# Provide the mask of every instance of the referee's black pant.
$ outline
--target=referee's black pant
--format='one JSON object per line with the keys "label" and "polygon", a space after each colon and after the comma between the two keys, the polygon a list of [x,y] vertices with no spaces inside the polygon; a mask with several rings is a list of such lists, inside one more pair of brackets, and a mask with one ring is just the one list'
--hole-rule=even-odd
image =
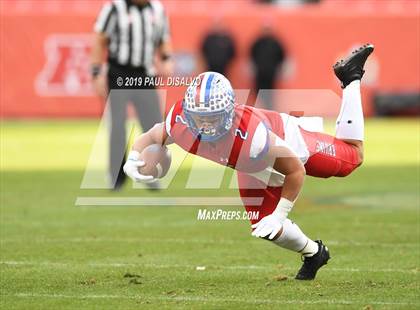
{"label": "referee's black pant", "polygon": [[[108,88],[110,92],[108,99],[108,111],[110,119],[109,154],[109,174],[111,187],[115,189],[119,188],[124,182],[125,178],[122,168],[124,164],[127,147],[126,121],[127,115],[127,105],[131,102],[135,108],[136,114],[144,132],[150,129],[157,123],[162,122],[162,118],[157,91],[153,85],[144,86],[144,81],[147,76],[144,69],[140,68],[126,67],[110,63],[108,70]],[[138,80],[142,81],[141,86]]]}

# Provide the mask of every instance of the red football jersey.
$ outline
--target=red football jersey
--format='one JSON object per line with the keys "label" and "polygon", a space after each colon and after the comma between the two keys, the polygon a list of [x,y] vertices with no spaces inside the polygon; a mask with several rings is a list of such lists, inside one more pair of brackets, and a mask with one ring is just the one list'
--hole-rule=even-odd
{"label": "red football jersey", "polygon": [[267,163],[262,159],[268,150],[269,141],[268,136],[270,130],[282,139],[284,139],[283,121],[279,113],[243,105],[236,105],[232,128],[223,136],[214,142],[201,141],[189,130],[182,107],[182,100],[176,103],[171,109],[166,117],[165,126],[167,133],[173,140],[178,145],[188,152],[246,173],[253,173],[263,170],[267,167]]}

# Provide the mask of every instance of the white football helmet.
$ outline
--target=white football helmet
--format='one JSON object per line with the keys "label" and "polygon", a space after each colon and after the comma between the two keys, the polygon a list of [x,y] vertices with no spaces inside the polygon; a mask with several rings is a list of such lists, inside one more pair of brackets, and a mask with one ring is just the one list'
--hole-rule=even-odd
{"label": "white football helmet", "polygon": [[218,139],[228,132],[232,125],[234,114],[235,95],[229,80],[219,73],[213,72],[204,72],[197,76],[193,83],[187,88],[183,103],[183,110],[190,130],[197,136],[199,136],[201,141],[214,141]]}

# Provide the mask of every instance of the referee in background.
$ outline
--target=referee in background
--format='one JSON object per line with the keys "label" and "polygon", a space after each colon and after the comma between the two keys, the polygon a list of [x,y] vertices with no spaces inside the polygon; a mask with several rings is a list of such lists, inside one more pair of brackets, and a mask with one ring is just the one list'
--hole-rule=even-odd
{"label": "referee in background", "polygon": [[[108,111],[111,123],[110,133],[109,172],[111,189],[118,190],[123,184],[126,177],[122,170],[122,166],[125,160],[126,142],[126,131],[125,127],[127,108],[129,101],[133,104],[139,121],[144,131],[149,130],[153,125],[162,121],[157,92],[152,83],[144,85],[145,77],[155,77],[155,58],[160,59],[161,74],[167,76],[172,74],[171,48],[168,19],[161,3],[156,0],[115,0],[104,5],[97,18],[94,28],[94,41],[92,51],[92,58],[91,72],[95,90],[99,96],[106,98],[108,94]],[[107,73],[103,75],[104,63],[107,56]],[[159,185],[149,184],[153,188]]]}

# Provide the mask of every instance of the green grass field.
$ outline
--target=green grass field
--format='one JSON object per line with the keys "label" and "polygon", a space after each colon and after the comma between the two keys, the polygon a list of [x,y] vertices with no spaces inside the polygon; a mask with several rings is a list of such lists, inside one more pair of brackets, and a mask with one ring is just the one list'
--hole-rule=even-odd
{"label": "green grass field", "polygon": [[[129,183],[124,190],[116,194],[100,189],[79,189],[98,126],[94,121],[7,121],[1,123],[1,208],[0,239],[1,293],[0,304],[2,309],[76,309],[85,308],[108,309],[146,308],[157,309],[191,308],[198,309],[414,309],[420,308],[419,287],[420,254],[419,249],[419,120],[385,120],[375,119],[366,124],[366,160],[364,165],[349,177],[324,180],[307,178],[304,190],[291,216],[310,237],[321,239],[329,246],[332,258],[313,282],[299,282],[292,279],[301,264],[299,256],[251,236],[247,221],[197,221],[197,207],[166,206],[140,207],[129,206],[87,207],[74,206],[77,197],[115,196],[120,197],[147,196],[158,197],[159,193],[131,189]],[[236,196],[236,192],[225,187],[221,190],[183,190],[189,168],[185,164],[177,175],[176,180],[161,196]],[[197,270],[196,266],[205,266],[205,270]],[[227,210],[241,210],[229,206]]]}

